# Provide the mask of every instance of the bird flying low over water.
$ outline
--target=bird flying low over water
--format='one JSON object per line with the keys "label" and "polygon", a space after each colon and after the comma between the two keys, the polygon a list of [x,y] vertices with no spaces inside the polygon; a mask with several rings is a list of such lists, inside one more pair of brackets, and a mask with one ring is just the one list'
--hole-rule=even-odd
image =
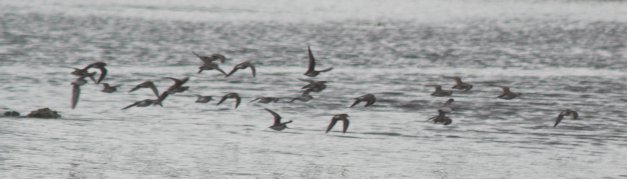
{"label": "bird flying low over water", "polygon": [[206,63],[202,65],[199,68],[198,74],[199,73],[200,73],[204,70],[216,70],[220,72],[224,75],[226,76],[227,75],[226,72],[224,72],[220,67],[219,69],[219,65],[214,63]]}
{"label": "bird flying low over water", "polygon": [[447,113],[442,110],[438,110],[438,115],[430,118],[426,121],[433,121],[433,123],[443,123],[444,125],[448,125],[452,123],[452,120],[444,115]]}
{"label": "bird flying low over water", "polygon": [[185,77],[181,79],[177,79],[172,77],[165,77],[165,79],[170,79],[174,81],[174,84],[167,89],[166,92],[169,94],[173,94],[183,92],[190,88],[188,87],[190,86],[181,86],[184,85],[189,79],[189,77]]}
{"label": "bird flying low over water", "polygon": [[572,116],[573,121],[578,119],[578,113],[576,111],[568,109],[566,109],[561,111],[556,119],[555,123],[553,127],[555,127],[561,122],[565,115],[566,116]]}
{"label": "bird flying low over water", "polygon": [[431,96],[443,97],[444,96],[451,96],[453,92],[454,91],[447,90],[443,90],[441,86],[442,85],[424,85],[427,87],[434,87],[435,89],[435,90],[432,94],[431,92]]}
{"label": "bird flying low over water", "polygon": [[313,96],[309,94],[309,91],[306,91],[302,93],[301,96],[296,97],[291,99],[289,102],[290,103],[291,103],[297,100],[300,101],[305,102],[309,101],[313,99]]}
{"label": "bird flying low over water", "polygon": [[448,99],[440,108],[437,109],[440,110],[446,113],[449,113],[453,111],[453,108],[451,106],[452,104],[455,100],[452,98]]}
{"label": "bird flying low over water", "polygon": [[121,109],[124,110],[133,107],[146,107],[152,105],[158,105],[162,106],[160,101],[158,100],[160,99],[144,99],[146,100],[138,101],[130,105],[123,108]]}
{"label": "bird flying low over water", "polygon": [[90,68],[96,68],[100,70],[100,75],[97,81],[96,80],[96,84],[99,84],[106,76],[108,71],[105,67],[107,64],[103,62],[96,62],[91,64],[90,64],[84,68],[86,70]]}
{"label": "bird flying low over water", "polygon": [[193,51],[191,52],[196,56],[202,61],[206,64],[211,63],[212,63],[219,60],[221,62],[219,63],[224,63],[226,59],[226,57],[224,55],[215,53],[209,56],[200,55]]}
{"label": "bird flying low over water", "polygon": [[207,103],[211,101],[213,99],[212,96],[208,96],[196,95],[197,96],[197,100],[194,102],[199,103]]}
{"label": "bird flying low over water", "polygon": [[239,95],[237,94],[239,93],[229,93],[225,95],[222,98],[216,105],[219,105],[227,99],[230,98],[235,98],[236,100],[235,108],[236,110],[239,105],[241,101],[241,99]]}
{"label": "bird flying low over water", "polygon": [[308,64],[308,68],[307,72],[304,75],[311,77],[315,77],[321,73],[322,72],[327,72],[332,70],[334,68],[332,67],[328,68],[323,70],[317,71],[315,69],[316,64],[315,59],[311,50],[310,46],[308,46],[308,58],[309,62]]}
{"label": "bird flying low over water", "polygon": [[147,80],[137,85],[129,91],[129,93],[139,89],[142,88],[150,88],[154,93],[156,97],[158,97],[160,96],[158,90],[155,85],[153,81],[149,80]]}
{"label": "bird flying low over water", "polygon": [[267,111],[274,117],[274,121],[273,125],[268,128],[270,128],[277,131],[280,131],[286,128],[287,128],[287,124],[292,122],[292,120],[285,122],[281,123],[281,119],[282,119],[280,115],[273,111],[269,109],[265,108],[263,108]]}
{"label": "bird flying low over water", "polygon": [[318,81],[306,79],[300,79],[298,80],[304,81],[310,83],[300,88],[303,89],[308,93],[311,92],[320,92],[325,89],[326,89],[327,86],[326,85],[327,81]]}
{"label": "bird flying low over water", "polygon": [[501,95],[497,96],[497,98],[505,99],[508,100],[513,99],[522,95],[522,93],[515,93],[511,91],[510,92],[510,87],[506,86],[496,86],[502,88],[502,91]]}
{"label": "bird flying low over water", "polygon": [[258,101],[258,103],[263,103],[265,104],[273,102],[277,102],[281,99],[277,97],[258,97],[254,99],[250,101],[249,100],[249,104],[251,102]]}
{"label": "bird flying low over water", "polygon": [[349,126],[349,121],[347,118],[350,116],[347,114],[338,114],[334,116],[333,117],[330,123],[327,128],[326,132],[324,133],[328,133],[334,126],[339,120],[343,121],[343,128],[342,132],[345,134]]}
{"label": "bird flying low over water", "polygon": [[256,75],[256,71],[255,67],[253,63],[249,61],[245,61],[241,63],[236,65],[225,77],[228,77],[237,71],[237,70],[242,69],[250,68],[252,72],[252,76],[255,77]]}
{"label": "bird flying low over water", "polygon": [[111,85],[107,83],[103,83],[102,82],[103,86],[102,92],[108,93],[112,93],[117,91],[117,88],[121,86],[122,85],[117,85],[111,86]]}
{"label": "bird flying low over water", "polygon": [[376,101],[376,97],[372,94],[368,94],[355,98],[355,102],[349,107],[352,107],[358,104],[363,101],[367,102],[366,103],[364,107],[367,107],[375,103]]}
{"label": "bird flying low over water", "polygon": [[449,77],[450,76],[446,76],[443,78],[453,79],[456,83],[457,84],[452,87],[454,89],[464,90],[462,91],[468,91],[473,88],[473,85],[472,85],[468,83],[462,82],[461,78],[457,76],[453,76]]}
{"label": "bird flying low over water", "polygon": [[71,107],[73,109],[75,108],[79,100],[80,94],[81,93],[80,86],[81,86],[87,83],[87,82],[84,78],[88,76],[83,76],[76,79],[76,80],[71,83],[72,87]]}

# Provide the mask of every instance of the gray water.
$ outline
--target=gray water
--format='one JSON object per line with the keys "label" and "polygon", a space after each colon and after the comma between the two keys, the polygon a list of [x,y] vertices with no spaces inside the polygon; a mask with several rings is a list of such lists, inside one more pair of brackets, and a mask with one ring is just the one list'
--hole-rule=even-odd
{"label": "gray water", "polygon": [[[363,0],[335,1],[142,1],[131,2],[111,0],[93,2],[56,0],[31,2],[0,0],[0,111],[15,110],[25,114],[38,108],[48,107],[59,111],[63,117],[55,120],[16,118],[0,118],[0,178],[623,178],[627,177],[627,136],[626,132],[627,82],[627,3],[619,1],[367,1]],[[299,95],[307,64],[306,47],[310,44],[320,67],[335,67],[332,71],[310,79],[330,81],[326,90],[313,94],[314,100],[307,102],[261,104],[247,102],[259,96],[295,97]],[[116,94],[100,93],[101,87],[92,83],[83,86],[80,102],[74,111],[70,107],[72,67],[80,68],[96,61],[105,61],[110,72],[105,82],[123,85]],[[126,92],[144,80],[154,80],[161,91],[173,83],[164,77],[181,78],[190,76],[189,91],[169,97],[162,107],[120,109],[134,102],[154,96],[149,90]],[[455,110],[449,116],[454,122],[447,126],[426,121],[448,97],[431,97],[432,88],[423,85],[439,84],[449,89],[455,82],[442,77],[455,75],[475,86],[470,92],[454,92]],[[200,61],[191,52],[224,54],[228,59],[221,67],[228,70],[241,61],[252,60],[257,67],[257,78],[252,78],[248,70],[242,70],[227,78],[215,71],[196,72]],[[235,110],[231,100],[222,105],[194,103],[196,94],[219,96],[235,91],[243,97],[243,104]],[[329,134],[323,133],[332,115],[348,112],[352,124],[346,134],[339,132],[339,125]],[[271,130],[272,117],[263,107],[274,110],[293,123],[281,133]],[[376,94],[378,101],[373,106],[348,108],[354,98],[367,93]],[[555,128],[551,127],[559,112],[567,108],[578,110],[581,120],[566,119]],[[501,90],[493,85],[511,86],[513,91],[524,93],[520,98],[512,100],[496,99]]]}

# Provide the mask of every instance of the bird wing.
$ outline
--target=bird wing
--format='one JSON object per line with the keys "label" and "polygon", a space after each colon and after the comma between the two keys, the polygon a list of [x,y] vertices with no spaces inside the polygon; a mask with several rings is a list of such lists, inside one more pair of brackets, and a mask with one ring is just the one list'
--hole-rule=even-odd
{"label": "bird wing", "polygon": [[564,116],[564,115],[560,113],[557,118],[553,127],[556,127],[562,120]]}
{"label": "bird wing", "polygon": [[315,64],[316,66],[315,59],[310,48],[310,46],[308,46],[308,58],[309,62],[308,71],[306,72],[311,72],[315,70]]}
{"label": "bird wing", "polygon": [[71,100],[72,109],[74,109],[76,106],[78,102],[80,94],[80,85],[73,85],[72,95]]}
{"label": "bird wing", "polygon": [[99,68],[101,72],[101,73],[96,83],[97,84],[98,84],[106,77],[108,70],[104,67],[100,66]]}
{"label": "bird wing", "polygon": [[325,133],[327,133],[333,128],[336,123],[337,123],[338,119],[333,118],[330,124],[329,124]]}
{"label": "bird wing", "polygon": [[343,119],[343,133],[347,133],[346,132],[349,126],[349,120],[347,119]]}
{"label": "bird wing", "polygon": [[228,95],[226,95],[221,98],[221,100],[215,105],[220,105],[222,103],[227,99]]}
{"label": "bird wing", "polygon": [[234,73],[238,70],[235,66],[231,71],[230,73],[229,71],[228,75],[227,73],[225,77],[228,77]]}
{"label": "bird wing", "polygon": [[370,97],[368,101],[367,99],[367,102],[365,106],[366,107],[367,107],[375,103],[376,102],[376,98],[372,97],[371,99]]}
{"label": "bird wing", "polygon": [[253,77],[256,77],[256,68],[255,67],[251,62],[249,66],[251,69]]}
{"label": "bird wing", "polygon": [[136,102],[132,104],[121,109],[124,110],[130,108],[139,104],[139,102]]}
{"label": "bird wing", "polygon": [[322,70],[318,71],[320,72],[327,72],[332,70],[334,68],[332,67]]}
{"label": "bird wing", "polygon": [[274,119],[274,125],[277,125],[282,124],[280,123],[281,117],[281,116],[275,112],[269,109],[265,108],[264,109],[273,115]]}
{"label": "bird wing", "polygon": [[236,103],[235,108],[236,110],[238,106],[239,106],[241,102],[241,98],[242,97],[236,96]]}
{"label": "bird wing", "polygon": [[215,69],[220,72],[226,76],[228,74],[226,73],[221,69],[218,67],[215,68]]}
{"label": "bird wing", "polygon": [[353,107],[362,101],[361,99],[357,98],[356,97],[355,102],[349,107]]}
{"label": "bird wing", "polygon": [[150,87],[151,89],[156,96],[157,98],[161,98],[160,97],[158,90],[154,84],[155,83],[150,83],[149,85],[149,89]]}

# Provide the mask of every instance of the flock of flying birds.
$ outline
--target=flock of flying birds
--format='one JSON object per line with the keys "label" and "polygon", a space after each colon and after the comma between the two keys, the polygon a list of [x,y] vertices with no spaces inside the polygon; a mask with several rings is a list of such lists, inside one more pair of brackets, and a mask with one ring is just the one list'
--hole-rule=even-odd
{"label": "flock of flying birds", "polygon": [[[102,92],[109,93],[116,92],[119,85],[113,85],[106,83],[101,83],[105,78],[107,74],[106,63],[102,62],[95,62],[83,68],[72,68],[75,70],[71,74],[79,77],[72,84],[71,108],[73,109],[77,106],[81,92],[80,87],[88,82],[85,78],[89,78],[96,84],[103,84]],[[121,109],[124,110],[132,107],[163,106],[162,102],[169,96],[174,94],[183,92],[189,89],[189,86],[182,86],[189,80],[189,76],[181,79],[169,77],[164,77],[171,80],[175,83],[162,93],[157,89],[153,81],[149,80],[143,82],[137,85],[129,91],[129,93],[144,88],[150,88],[157,98],[151,99],[143,99]],[[196,56],[202,61],[198,73],[207,70],[216,70],[228,77],[235,73],[236,71],[250,68],[253,77],[256,77],[256,69],[254,64],[250,61],[245,61],[234,66],[232,70],[228,73],[221,69],[217,61],[223,64],[226,60],[226,56],[219,54],[214,54],[207,56],[192,52]],[[318,81],[307,79],[298,79],[309,83],[302,87],[303,92],[300,96],[289,99],[289,102],[300,101],[305,102],[314,99],[309,93],[323,91],[326,87],[326,81]],[[441,123],[447,126],[453,122],[446,114],[452,112],[451,104],[455,101],[451,98],[442,106],[438,110],[438,115],[427,119],[435,123]],[[328,68],[321,70],[316,70],[316,62],[310,47],[308,45],[308,59],[309,61],[308,70],[303,74],[309,77],[315,77],[324,72],[332,71],[333,67]],[[342,132],[346,133],[349,125],[348,114],[343,114],[333,115],[330,123],[326,130],[326,134],[330,131],[338,121],[343,121],[343,127]],[[281,116],[277,113],[269,109],[263,108],[267,111],[274,117],[274,124],[268,128],[279,131],[287,128],[287,124],[293,121],[281,122]],[[444,77],[453,80],[457,83],[451,88],[457,90],[468,91],[472,89],[473,85],[462,81],[460,77],[454,76],[446,76]],[[376,101],[376,96],[371,93],[355,98],[355,102],[349,107],[353,107],[362,102],[366,102],[365,107],[373,105]],[[496,86],[502,88],[502,92],[497,98],[508,100],[516,98],[522,95],[521,93],[512,92],[508,86]],[[444,90],[441,85],[426,85],[426,87],[433,87],[436,89],[430,96],[443,97],[452,96],[453,90]],[[572,116],[572,119],[578,119],[578,114],[575,110],[565,109],[560,112],[553,127],[557,126],[565,116]],[[238,93],[228,93],[221,98],[217,105],[219,105],[231,98],[235,99],[235,108],[237,108],[241,102],[241,98]],[[278,102],[281,98],[275,97],[258,97],[249,102],[255,102],[264,103]],[[197,95],[196,103],[207,103],[213,100],[212,96],[207,96]],[[96,80],[96,72],[89,72],[91,68],[99,70],[100,74]]]}

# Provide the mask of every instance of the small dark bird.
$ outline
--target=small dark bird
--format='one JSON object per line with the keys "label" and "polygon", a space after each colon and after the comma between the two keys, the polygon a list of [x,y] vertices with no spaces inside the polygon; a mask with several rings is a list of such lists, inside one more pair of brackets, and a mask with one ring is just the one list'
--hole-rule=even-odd
{"label": "small dark bird", "polygon": [[435,123],[443,123],[444,125],[448,125],[452,123],[452,120],[448,117],[445,116],[446,113],[444,111],[440,110],[438,110],[438,115],[430,118],[429,117],[428,121],[432,121],[431,120]]}
{"label": "small dark bird", "polygon": [[307,72],[304,75],[311,77],[315,77],[321,73],[322,72],[327,72],[332,70],[334,68],[332,67],[328,68],[323,70],[317,71],[315,69],[316,64],[315,59],[312,53],[310,46],[308,46],[308,55],[309,63]]}
{"label": "small dark bird", "polygon": [[76,80],[71,83],[72,87],[71,107],[73,109],[75,108],[79,100],[80,94],[80,86],[85,85],[87,82],[84,78],[88,76],[83,76],[76,79]]}
{"label": "small dark bird", "polygon": [[306,91],[302,93],[301,96],[300,96],[293,98],[288,102],[291,103],[297,100],[299,101],[306,102],[313,99],[313,95],[312,97],[309,93],[309,91]]}
{"label": "small dark bird", "polygon": [[441,110],[446,113],[449,113],[453,111],[453,108],[451,106],[452,104],[455,100],[452,98],[448,99],[440,108],[437,109]]}
{"label": "small dark bird", "polygon": [[555,127],[561,122],[565,115],[566,116],[572,116],[573,121],[578,119],[578,113],[576,111],[568,109],[566,109],[561,111],[556,119],[555,123],[553,127]]}
{"label": "small dark bird", "polygon": [[236,99],[236,103],[235,108],[236,110],[239,105],[241,101],[241,100],[240,96],[236,93],[229,93],[222,97],[222,99],[216,104],[219,105],[227,99],[230,98],[234,98]]}
{"label": "small dark bird", "polygon": [[435,87],[435,90],[432,94],[431,92],[431,96],[443,97],[444,96],[451,96],[453,92],[454,91],[446,90],[442,90],[442,87],[439,85],[426,85],[424,86],[431,87]]}
{"label": "small dark bird", "polygon": [[263,103],[265,104],[273,102],[277,102],[281,99],[280,98],[274,97],[258,97],[254,99],[250,101],[249,100],[249,104],[251,102],[258,101],[258,103]]}
{"label": "small dark bird", "polygon": [[190,88],[188,87],[190,86],[181,86],[184,85],[189,79],[189,77],[185,77],[181,79],[178,79],[170,77],[165,77],[166,79],[170,79],[174,81],[174,84],[167,89],[166,92],[169,94],[173,94],[183,92]]}
{"label": "small dark bird", "polygon": [[272,126],[268,127],[270,128],[277,131],[280,131],[286,128],[287,128],[287,124],[292,122],[292,120],[285,122],[281,123],[281,119],[282,119],[280,115],[273,111],[269,109],[265,108],[263,108],[267,111],[272,114],[274,118],[274,122]]}
{"label": "small dark bird", "polygon": [[343,133],[346,133],[347,130],[349,125],[349,120],[346,118],[350,116],[347,114],[338,114],[334,116],[333,117],[331,121],[331,122],[327,128],[326,133],[328,133],[334,126],[337,122],[337,121],[342,120],[343,122]]}
{"label": "small dark bird", "polygon": [[220,72],[226,76],[227,74],[220,68],[218,64],[212,63],[206,63],[202,65],[199,68],[198,74],[199,73],[200,73],[204,70],[216,70]]}
{"label": "small dark bird", "polygon": [[199,103],[207,103],[211,101],[212,100],[213,100],[212,96],[208,96],[196,95],[197,96],[197,100],[194,102]]}
{"label": "small dark bird", "polygon": [[217,60],[218,60],[222,63],[224,63],[226,59],[227,58],[223,55],[219,54],[216,53],[209,56],[206,56],[200,55],[192,51],[192,53],[196,56],[206,64],[208,63],[212,63]]}
{"label": "small dark bird", "polygon": [[152,99],[144,99],[146,100],[138,101],[130,105],[123,108],[121,109],[124,110],[133,107],[146,107],[152,105],[157,105],[157,104],[161,105],[160,101],[157,99],[158,100]]}
{"label": "small dark bird", "polygon": [[246,61],[241,63],[234,66],[234,67],[231,72],[230,72],[224,77],[228,77],[234,73],[238,70],[241,69],[245,69],[250,67],[250,68],[252,72],[252,76],[255,77],[256,75],[256,70],[254,64],[253,65],[250,61]]}
{"label": "small dark bird", "polygon": [[444,78],[452,79],[457,83],[451,88],[461,90],[468,91],[473,88],[473,85],[472,85],[468,83],[462,82],[461,78],[457,76],[453,76],[451,77],[445,76]]}
{"label": "small dark bird", "polygon": [[117,88],[121,86],[122,85],[117,85],[111,86],[111,85],[107,83],[103,83],[102,82],[103,86],[102,92],[108,93],[112,93],[117,91]]}
{"label": "small dark bird", "polygon": [[90,78],[94,83],[96,83],[96,79],[94,78],[95,72],[89,73],[87,69],[72,68],[74,69],[74,71],[70,73],[76,76],[81,77],[85,76]]}
{"label": "small dark bird", "polygon": [[129,91],[129,93],[139,89],[142,88],[150,88],[154,93],[157,98],[160,96],[158,90],[155,85],[151,80],[147,80],[137,85]]}
{"label": "small dark bird", "polygon": [[355,102],[349,107],[352,107],[358,104],[363,101],[367,102],[366,103],[364,107],[367,107],[375,103],[376,101],[376,97],[372,94],[368,94],[355,98]]}
{"label": "small dark bird", "polygon": [[105,67],[107,64],[103,62],[97,62],[90,64],[84,68],[86,70],[90,68],[96,68],[100,70],[100,75],[97,81],[96,80],[96,84],[99,84],[106,76],[108,71],[107,70]]}
{"label": "small dark bird", "polygon": [[502,88],[503,92],[502,91],[501,95],[497,96],[497,98],[505,99],[508,100],[513,99],[522,95],[522,93],[515,93],[511,91],[510,92],[510,87],[504,86],[496,86]]}
{"label": "small dark bird", "polygon": [[306,79],[300,79],[298,80],[304,81],[310,83],[300,88],[303,89],[308,93],[311,92],[320,92],[325,89],[326,89],[327,86],[326,85],[327,81],[318,81]]}

